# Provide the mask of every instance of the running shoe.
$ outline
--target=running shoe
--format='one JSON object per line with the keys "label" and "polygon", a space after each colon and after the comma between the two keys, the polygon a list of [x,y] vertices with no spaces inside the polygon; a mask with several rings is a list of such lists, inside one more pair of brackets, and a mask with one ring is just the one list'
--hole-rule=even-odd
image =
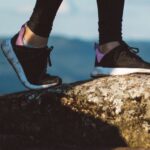
{"label": "running shoe", "polygon": [[139,51],[139,49],[128,46],[124,41],[121,41],[119,46],[110,51],[105,54],[101,51],[98,44],[95,44],[96,57],[95,62],[95,67],[92,72],[91,75],[93,77],[105,76],[114,75],[121,75],[137,73],[146,73],[150,74],[150,63],[145,61],[138,55]]}
{"label": "running shoe", "polygon": [[11,39],[8,39],[2,42],[1,47],[4,54],[7,59],[14,69],[23,85],[28,88],[31,89],[35,90],[38,89],[42,89],[52,87],[61,84],[61,78],[47,74],[47,71],[48,61],[51,66],[50,59],[50,53],[52,49],[53,48],[44,47],[46,48],[31,48],[24,46],[20,46],[16,45],[16,41],[18,36],[18,34]]}

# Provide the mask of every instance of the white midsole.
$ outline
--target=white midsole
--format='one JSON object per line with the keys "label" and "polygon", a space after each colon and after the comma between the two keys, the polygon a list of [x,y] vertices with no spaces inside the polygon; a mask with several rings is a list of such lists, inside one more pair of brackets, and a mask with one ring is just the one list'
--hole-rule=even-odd
{"label": "white midsole", "polygon": [[30,89],[42,89],[51,87],[56,85],[59,83],[55,83],[43,85],[35,85],[30,83],[27,79],[24,72],[22,67],[16,55],[13,50],[12,44],[11,43],[11,39],[6,39],[8,40],[3,41],[1,46],[2,48],[2,50],[5,56],[6,56],[10,63],[12,65],[16,72],[20,80],[23,84],[26,87]]}
{"label": "white midsole", "polygon": [[99,67],[95,67],[91,74],[92,76],[97,77],[95,76],[106,75],[123,75],[135,73],[146,73],[150,74],[150,69],[136,68],[111,68]]}

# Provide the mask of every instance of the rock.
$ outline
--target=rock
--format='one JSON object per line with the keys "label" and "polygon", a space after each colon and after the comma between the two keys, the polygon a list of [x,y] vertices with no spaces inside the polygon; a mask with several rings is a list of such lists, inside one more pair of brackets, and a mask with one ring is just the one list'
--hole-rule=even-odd
{"label": "rock", "polygon": [[0,97],[0,139],[1,145],[11,145],[12,142],[14,147],[24,145],[29,147],[32,146],[42,145],[48,147],[59,149],[58,147],[74,150],[75,149],[89,149],[93,150],[98,149],[104,149],[104,147],[112,147],[110,148],[125,147],[136,148],[138,147],[143,149],[150,148],[150,75],[146,74],[136,74],[130,75],[108,77],[104,77],[93,80],[74,83],[68,85],[64,85],[51,89],[35,91],[29,91],[7,95]]}

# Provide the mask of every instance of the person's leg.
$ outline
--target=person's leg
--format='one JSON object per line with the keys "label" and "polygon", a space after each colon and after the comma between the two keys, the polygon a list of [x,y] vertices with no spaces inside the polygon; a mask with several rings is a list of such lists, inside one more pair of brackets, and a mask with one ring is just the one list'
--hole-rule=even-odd
{"label": "person's leg", "polygon": [[23,39],[25,44],[27,45],[27,44],[34,47],[39,47],[46,46],[47,44],[48,38],[51,31],[52,30],[53,22],[57,13],[58,9],[62,2],[62,0],[37,0],[34,10],[31,16],[29,21],[28,21],[26,26],[25,27],[25,33]]}
{"label": "person's leg", "polygon": [[99,41],[101,49],[105,51],[112,49],[117,46],[119,45],[119,42],[117,41],[122,41],[122,21],[124,5],[124,0],[114,0],[116,1],[110,0],[97,0],[98,13],[99,21]]}
{"label": "person's leg", "polygon": [[128,46],[124,41],[123,43],[122,34],[122,21],[124,5],[124,0],[97,0],[98,13],[99,19],[99,44],[96,44],[95,47],[96,52],[95,67],[92,73],[92,76],[95,77],[107,75],[120,75],[127,74],[144,72],[145,73],[150,73],[150,64],[141,59],[137,54],[137,49],[132,48]]}
{"label": "person's leg", "polygon": [[50,75],[46,73],[47,67],[47,65],[50,59],[49,57],[51,49],[47,47],[47,45],[48,37],[51,31],[54,19],[56,15],[58,9],[62,1],[63,0],[37,0],[33,13],[29,21],[24,25],[22,27],[18,34],[17,34],[12,38],[4,41],[1,46],[5,56],[13,67],[24,86],[31,89],[37,89],[46,88],[57,85],[61,83],[61,79],[59,77]]}

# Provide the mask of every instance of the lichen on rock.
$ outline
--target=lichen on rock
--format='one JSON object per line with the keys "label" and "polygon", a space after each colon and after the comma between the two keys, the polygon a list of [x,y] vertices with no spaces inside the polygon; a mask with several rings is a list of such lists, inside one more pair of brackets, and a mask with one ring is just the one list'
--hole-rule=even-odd
{"label": "lichen on rock", "polygon": [[[74,99],[73,103],[68,104],[75,110],[80,111],[85,112],[95,117],[117,126],[119,128],[122,135],[126,140],[129,145],[135,147],[150,147],[150,75],[138,74],[133,74],[133,75],[106,77],[105,77],[94,80],[81,85],[78,85],[73,88],[74,94]],[[68,91],[68,96],[73,97],[70,95],[70,91]]]}
{"label": "lichen on rock", "polygon": [[50,144],[60,145],[58,144],[70,146],[72,150],[77,149],[77,147],[82,145],[82,149],[86,149],[92,147],[91,150],[100,149],[109,145],[110,147],[123,146],[135,147],[150,148],[150,74],[131,74],[133,75],[115,76],[104,77],[86,81],[74,83],[44,90],[22,92],[0,97],[0,128],[3,133],[14,132],[15,129],[17,136],[26,136],[28,143],[45,143],[49,144],[49,141],[54,141]]}

